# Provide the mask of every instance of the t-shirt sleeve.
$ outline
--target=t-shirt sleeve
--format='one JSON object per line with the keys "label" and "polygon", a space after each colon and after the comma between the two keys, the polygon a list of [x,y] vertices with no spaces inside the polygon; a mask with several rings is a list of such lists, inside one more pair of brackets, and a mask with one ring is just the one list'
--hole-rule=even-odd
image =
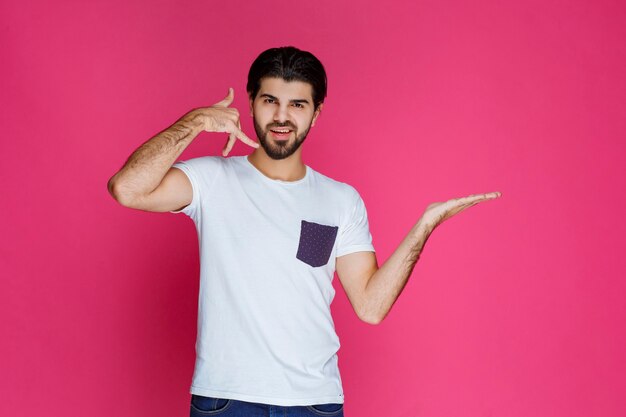
{"label": "t-shirt sleeve", "polygon": [[187,175],[192,187],[192,200],[190,204],[178,210],[172,210],[171,213],[184,213],[196,222],[200,213],[204,194],[206,194],[216,177],[219,163],[214,157],[200,157],[182,161],[178,161],[171,166],[178,169]]}
{"label": "t-shirt sleeve", "polygon": [[354,193],[345,222],[340,229],[339,233],[338,246],[336,254],[337,257],[360,251],[369,251],[376,252],[372,243],[372,237],[370,232],[366,208],[364,203],[361,197],[357,191],[353,189]]}

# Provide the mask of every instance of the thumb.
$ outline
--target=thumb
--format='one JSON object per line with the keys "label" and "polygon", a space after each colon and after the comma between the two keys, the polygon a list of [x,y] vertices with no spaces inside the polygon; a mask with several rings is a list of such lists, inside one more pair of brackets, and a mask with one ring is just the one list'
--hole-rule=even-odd
{"label": "thumb", "polygon": [[227,96],[219,102],[215,104],[215,106],[228,107],[233,102],[234,98],[234,91],[232,87],[230,87]]}

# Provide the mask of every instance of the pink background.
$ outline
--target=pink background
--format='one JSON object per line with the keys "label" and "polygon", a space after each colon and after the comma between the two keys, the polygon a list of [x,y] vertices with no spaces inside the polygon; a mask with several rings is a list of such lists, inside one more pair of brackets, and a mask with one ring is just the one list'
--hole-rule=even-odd
{"label": "pink background", "polygon": [[[477,205],[442,224],[432,235],[403,293],[382,325],[370,326],[357,319],[338,280],[332,309],[342,345],[339,354],[348,417],[402,416],[626,416],[626,257],[624,253],[626,94],[626,8],[622,1],[403,1],[392,2],[176,2],[172,1],[32,2],[3,1],[0,5],[1,177],[2,201],[0,261],[0,416],[188,416],[189,388],[193,369],[199,265],[194,225],[187,216],[136,211],[119,206],[107,193],[106,184],[134,149],[193,108],[218,102],[232,85],[245,132],[255,133],[246,110],[245,85],[249,64],[265,48],[290,44],[315,53],[327,67],[330,87],[325,109],[303,148],[305,162],[322,173],[356,186],[365,200],[380,265],[391,254],[430,202],[497,190],[503,197]],[[226,135],[202,133],[180,158],[220,154]],[[237,142],[233,155],[248,154],[251,148]]]}

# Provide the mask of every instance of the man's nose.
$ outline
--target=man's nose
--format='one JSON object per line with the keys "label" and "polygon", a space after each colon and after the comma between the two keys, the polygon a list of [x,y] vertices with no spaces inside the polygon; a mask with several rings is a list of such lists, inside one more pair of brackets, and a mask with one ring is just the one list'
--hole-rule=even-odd
{"label": "man's nose", "polygon": [[274,121],[280,123],[285,123],[288,119],[288,110],[286,106],[279,106],[278,105],[274,114]]}

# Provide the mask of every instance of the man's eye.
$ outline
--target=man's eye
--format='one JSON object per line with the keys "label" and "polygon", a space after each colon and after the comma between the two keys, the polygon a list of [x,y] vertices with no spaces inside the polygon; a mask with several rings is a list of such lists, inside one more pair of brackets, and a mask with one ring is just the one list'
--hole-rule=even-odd
{"label": "man's eye", "polygon": [[294,107],[295,106],[299,108],[303,108],[303,105],[300,103],[294,103]]}
{"label": "man's eye", "polygon": [[273,99],[267,98],[266,97],[265,102],[269,103],[273,103],[274,101]]}

